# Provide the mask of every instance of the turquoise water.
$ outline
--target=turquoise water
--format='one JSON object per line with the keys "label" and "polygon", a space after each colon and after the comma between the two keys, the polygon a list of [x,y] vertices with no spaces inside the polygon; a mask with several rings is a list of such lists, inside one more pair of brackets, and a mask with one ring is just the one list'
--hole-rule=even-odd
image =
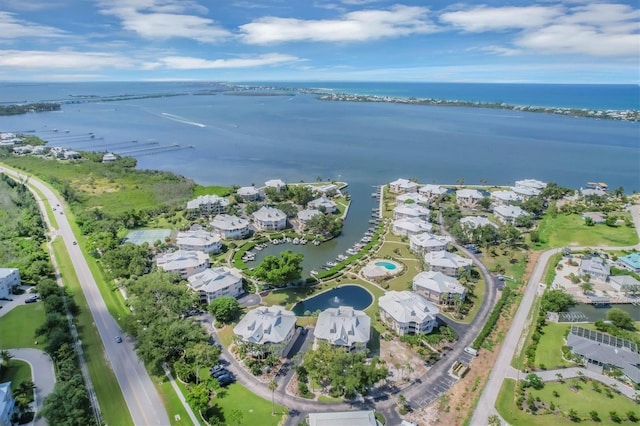
{"label": "turquoise water", "polygon": [[322,311],[329,308],[335,308],[341,306],[350,306],[357,310],[365,310],[373,301],[372,295],[367,290],[360,286],[356,285],[343,285],[341,286],[320,294],[301,302],[297,303],[292,310],[297,316],[303,316],[308,311],[312,313],[316,311]]}
{"label": "turquoise water", "polygon": [[388,270],[394,270],[396,269],[396,265],[392,263],[383,261],[375,262],[375,265],[383,267]]}

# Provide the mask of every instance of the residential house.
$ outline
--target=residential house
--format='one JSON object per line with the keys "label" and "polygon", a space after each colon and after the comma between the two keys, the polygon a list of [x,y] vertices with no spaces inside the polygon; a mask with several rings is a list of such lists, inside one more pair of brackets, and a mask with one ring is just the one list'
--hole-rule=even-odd
{"label": "residential house", "polygon": [[424,219],[428,219],[431,211],[427,208],[416,204],[404,204],[395,207],[393,211],[393,215],[394,219],[417,218]]}
{"label": "residential house", "polygon": [[381,319],[385,322],[400,335],[420,333],[430,333],[437,324],[437,315],[440,313],[437,307],[418,294],[407,291],[388,291],[385,295],[381,296],[378,301],[379,310]]}
{"label": "residential house", "polygon": [[516,186],[511,188],[511,191],[518,195],[521,199],[523,201],[525,201],[531,198],[531,197],[539,195],[540,191],[534,188],[523,186]]}
{"label": "residential house", "polygon": [[260,191],[253,186],[246,186],[244,187],[240,187],[237,191],[237,195],[245,202],[258,201],[261,197]]}
{"label": "residential house", "polygon": [[418,189],[418,193],[428,198],[430,201],[448,192],[448,189],[444,188],[439,185],[429,184],[425,184],[427,185],[422,186]]}
{"label": "residential house", "polygon": [[392,224],[392,233],[395,235],[404,236],[408,236],[418,234],[424,232],[431,232],[432,228],[433,228],[432,224],[419,218],[407,218],[403,219],[395,220]]}
{"label": "residential house", "polygon": [[640,382],[640,367],[639,356],[636,343],[629,340],[618,337],[605,333],[586,329],[576,326],[572,326],[569,334],[566,340],[568,348],[575,354],[579,356],[592,366],[607,369],[614,367],[622,371],[624,375],[636,384]]}
{"label": "residential house", "polygon": [[422,205],[427,206],[430,201],[428,197],[419,193],[415,192],[405,193],[401,194],[396,197],[396,206],[411,205]]}
{"label": "residential house", "polygon": [[348,306],[340,306],[336,308],[328,308],[321,312],[318,316],[316,325],[314,329],[314,337],[316,342],[327,342],[331,345],[337,348],[345,348],[348,352],[365,350],[370,337],[371,327],[371,321],[367,314]]}
{"label": "residential house", "polygon": [[448,236],[440,236],[425,232],[409,236],[410,250],[421,255],[431,251],[436,251],[447,250],[452,239]]}
{"label": "residential house", "polygon": [[273,179],[265,182],[265,186],[268,188],[273,188],[279,191],[283,191],[286,187],[286,183],[280,179]]}
{"label": "residential house", "polygon": [[470,268],[472,264],[472,260],[460,256],[454,253],[443,251],[433,251],[425,254],[424,259],[427,264],[430,265],[431,271],[440,272],[450,276],[457,277],[465,270]]}
{"label": "residential house", "polygon": [[484,198],[484,195],[480,191],[473,189],[461,189],[456,191],[456,203],[462,207],[472,208],[476,207],[476,206],[480,199]]}
{"label": "residential house", "polygon": [[0,383],[0,426],[11,426],[14,424],[12,418],[15,408],[15,400],[12,395],[11,388],[11,382]]}
{"label": "residential house", "polygon": [[117,156],[115,154],[111,153],[105,153],[102,158],[102,163],[112,163],[116,161],[117,160]]}
{"label": "residential house", "polygon": [[368,410],[364,411],[348,411],[338,412],[308,413],[306,425],[310,426],[384,426],[376,419],[374,410]]}
{"label": "residential house", "polygon": [[62,157],[66,160],[76,159],[80,159],[81,158],[81,154],[79,152],[71,150],[64,150],[62,153]]}
{"label": "residential house", "polygon": [[396,194],[412,192],[417,192],[419,184],[410,180],[401,178],[389,183],[389,189],[391,193],[396,193]]}
{"label": "residential house", "polygon": [[307,185],[307,187],[311,189],[313,193],[318,194],[320,194],[324,196],[332,196],[338,193],[339,189],[337,185],[333,184],[325,184],[323,185]]}
{"label": "residential house", "polygon": [[429,271],[418,273],[414,278],[412,284],[412,290],[423,296],[428,300],[439,305],[449,306],[455,304],[456,300],[465,301],[467,290],[459,282],[456,278],[446,275],[441,272]]}
{"label": "residential house", "polygon": [[300,225],[302,227],[311,219],[316,216],[321,215],[322,215],[322,211],[315,209],[304,209],[306,210],[302,210],[297,213],[297,218]]}
{"label": "residential house", "polygon": [[337,208],[336,203],[329,199],[324,196],[311,201],[306,206],[311,209],[316,209],[322,211],[326,213],[332,213],[336,212]]}
{"label": "residential house", "polygon": [[185,279],[192,275],[202,272],[209,267],[209,255],[201,251],[185,250],[180,250],[163,254],[156,257],[157,266],[167,272],[173,272],[178,273]]}
{"label": "residential house", "polygon": [[258,230],[271,231],[280,230],[286,228],[287,224],[287,217],[285,213],[278,209],[264,206],[252,214],[253,221],[255,226]]}
{"label": "residential house", "polygon": [[187,204],[187,210],[202,215],[218,215],[224,213],[229,203],[229,199],[213,194],[211,195],[202,195],[193,200],[189,201]]}
{"label": "residential house", "polygon": [[606,262],[606,261],[599,257],[591,257],[589,258],[583,258],[580,263],[579,267],[579,271],[581,275],[589,275],[593,279],[604,281],[606,281],[610,274],[610,266]]}
{"label": "residential house", "polygon": [[13,287],[21,284],[21,280],[19,270],[16,268],[0,268],[0,299],[9,298],[12,293]]}
{"label": "residential house", "polygon": [[514,202],[522,201],[522,198],[518,194],[510,190],[508,191],[502,190],[490,193],[490,197],[493,203],[497,205],[508,205]]}
{"label": "residential house", "polygon": [[196,230],[192,230],[180,232],[177,234],[176,241],[178,248],[182,250],[186,250],[201,251],[207,253],[219,253],[222,249],[222,243],[220,235],[216,233],[209,232],[203,229],[198,229]]}
{"label": "residential house", "polygon": [[465,216],[460,219],[461,225],[468,228],[475,229],[481,226],[489,225],[497,228],[498,227],[485,216]]}
{"label": "residential house", "polygon": [[638,293],[640,289],[640,282],[632,276],[628,275],[620,275],[616,276],[609,276],[609,282],[610,286],[616,291],[623,292],[630,292]]}
{"label": "residential house", "polygon": [[597,187],[593,188],[580,188],[579,193],[583,197],[591,196],[604,197],[608,196],[607,190]]}
{"label": "residential house", "polygon": [[494,214],[495,218],[504,224],[514,225],[517,219],[524,216],[528,216],[528,214],[518,206],[506,205],[499,205],[494,208]]}
{"label": "residential house", "polygon": [[523,179],[525,180],[520,180],[515,182],[515,187],[521,187],[519,188],[525,187],[533,189],[537,191],[537,196],[547,185],[547,183],[534,179]]}
{"label": "residential house", "polygon": [[618,265],[624,268],[633,272],[640,273],[640,252],[635,252],[628,255],[618,258]]}
{"label": "residential house", "polygon": [[249,221],[243,218],[232,215],[221,214],[215,217],[211,223],[211,224],[215,231],[219,233],[223,239],[239,239],[247,237],[251,232]]}
{"label": "residential house", "polygon": [[209,304],[217,298],[227,296],[236,297],[243,293],[243,288],[242,284],[243,280],[240,270],[233,268],[223,267],[207,268],[202,272],[188,277],[188,286],[195,292],[199,293],[200,297],[200,302]]}
{"label": "residential house", "polygon": [[295,334],[296,317],[294,313],[280,306],[272,306],[268,307],[258,307],[248,312],[239,322],[234,328],[234,334],[243,342],[252,344],[262,347],[262,353],[270,350],[270,346],[277,345],[283,347],[282,352],[291,341]]}

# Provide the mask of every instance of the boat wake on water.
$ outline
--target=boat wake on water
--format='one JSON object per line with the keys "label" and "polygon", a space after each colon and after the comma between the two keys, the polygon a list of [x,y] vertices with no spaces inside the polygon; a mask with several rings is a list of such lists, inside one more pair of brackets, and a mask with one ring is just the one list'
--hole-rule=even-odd
{"label": "boat wake on water", "polygon": [[162,112],[161,115],[163,117],[170,120],[199,127],[203,128],[206,127],[205,125],[197,122],[190,121],[187,119],[183,117],[176,115]]}

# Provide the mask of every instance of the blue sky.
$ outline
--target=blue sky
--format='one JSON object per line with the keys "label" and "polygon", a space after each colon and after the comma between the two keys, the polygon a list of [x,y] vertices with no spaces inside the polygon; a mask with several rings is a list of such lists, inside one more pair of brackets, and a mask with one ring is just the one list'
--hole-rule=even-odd
{"label": "blue sky", "polygon": [[640,83],[640,9],[638,0],[624,2],[570,1],[488,1],[482,2],[342,0],[0,0],[0,80],[53,81],[116,80],[305,81],[413,81],[589,83]]}

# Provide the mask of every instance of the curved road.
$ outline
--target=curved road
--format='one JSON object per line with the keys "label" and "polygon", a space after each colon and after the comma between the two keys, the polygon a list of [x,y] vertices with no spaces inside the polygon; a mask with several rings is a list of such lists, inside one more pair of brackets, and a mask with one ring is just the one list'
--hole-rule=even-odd
{"label": "curved road", "polygon": [[[520,339],[524,330],[528,315],[534,302],[536,293],[542,280],[544,271],[549,260],[554,254],[559,253],[561,249],[553,249],[544,252],[539,258],[529,280],[525,293],[507,334],[501,346],[499,354],[491,373],[479,400],[470,422],[471,426],[486,425],[489,416],[497,413],[495,406],[500,389],[504,380],[508,374],[511,361],[515,354]],[[630,210],[639,237],[640,239],[640,205],[633,205]],[[637,248],[640,244],[632,247],[598,247],[611,250]],[[580,249],[578,246],[571,249]]]}
{"label": "curved road", "polygon": [[[161,399],[152,382],[144,366],[135,353],[133,340],[126,337],[120,345],[114,341],[115,336],[121,334],[120,327],[109,313],[92,274],[79,246],[72,244],[76,239],[65,214],[61,214],[63,207],[57,207],[55,213],[58,224],[57,235],[63,239],[81,286],[102,341],[107,359],[116,376],[134,424],[156,426],[171,424],[168,417]],[[26,176],[5,167],[0,167],[0,172],[4,172],[19,179],[28,179],[28,184],[34,186],[45,196],[47,202],[52,206],[62,206],[61,202],[47,185],[31,176]],[[41,213],[46,216],[46,210]]]}
{"label": "curved road", "polygon": [[31,368],[32,380],[36,386],[34,403],[35,409],[34,408],[35,415],[33,424],[37,426],[46,426],[47,423],[45,419],[37,416],[38,412],[41,410],[44,398],[52,392],[55,384],[56,380],[53,362],[49,356],[44,352],[40,350],[29,348],[22,348],[18,349],[10,349],[9,351],[14,358],[20,360],[27,362]]}

